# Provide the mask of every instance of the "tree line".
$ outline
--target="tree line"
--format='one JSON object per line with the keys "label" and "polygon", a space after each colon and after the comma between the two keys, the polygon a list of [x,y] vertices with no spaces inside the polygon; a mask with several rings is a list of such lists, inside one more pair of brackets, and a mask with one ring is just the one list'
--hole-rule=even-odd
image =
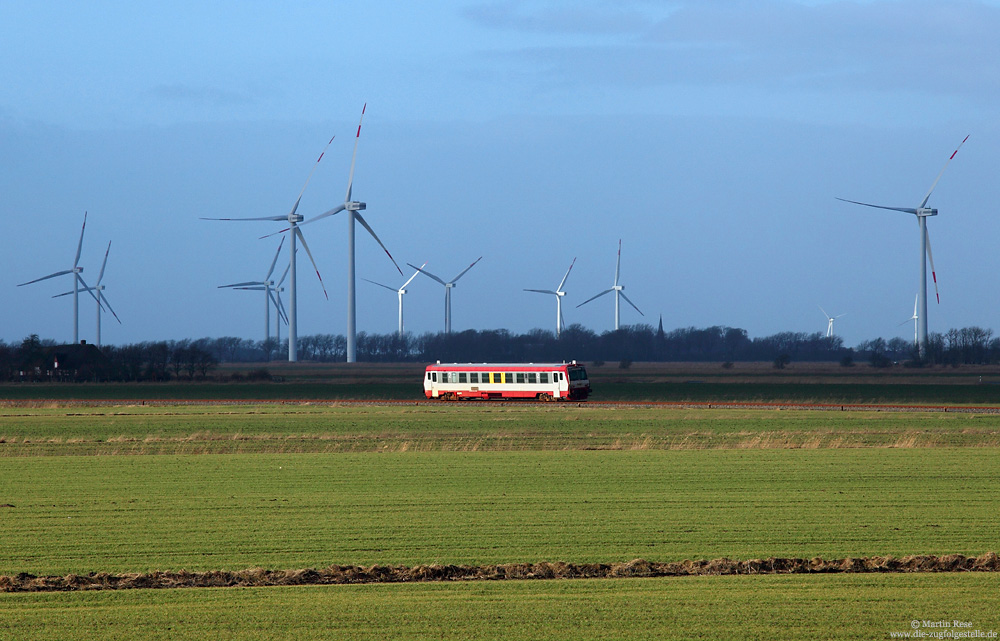
{"label": "tree line", "polygon": [[[779,368],[791,362],[836,361],[843,365],[868,364],[877,367],[1000,363],[1000,338],[993,338],[993,330],[971,327],[930,334],[926,359],[919,361],[913,343],[901,338],[865,340],[854,348],[845,347],[840,337],[827,337],[821,333],[781,332],[770,336],[750,338],[745,330],[724,326],[679,328],[668,332],[645,325],[633,325],[600,334],[576,324],[566,328],[558,338],[550,331],[536,329],[519,335],[505,330],[469,330],[453,333],[395,334],[358,333],[356,348],[359,362],[537,362],[556,361],[617,362],[625,367],[632,362],[710,362],[769,361]],[[76,374],[77,380],[154,381],[208,379],[219,363],[257,363],[284,359],[288,341],[261,341],[231,337],[144,342],[100,348],[100,363]],[[57,343],[33,335],[14,345],[0,341],[0,380],[52,380],[51,359]],[[323,362],[346,361],[346,339],[343,335],[322,334],[299,337],[299,360]],[[255,377],[267,378],[266,371],[257,371]]]}

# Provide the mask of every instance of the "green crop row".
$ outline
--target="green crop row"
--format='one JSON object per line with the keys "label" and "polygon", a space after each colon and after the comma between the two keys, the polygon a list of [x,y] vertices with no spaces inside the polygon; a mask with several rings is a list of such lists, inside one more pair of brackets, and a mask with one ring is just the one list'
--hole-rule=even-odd
{"label": "green crop row", "polygon": [[657,561],[709,558],[825,557],[958,553],[976,555],[998,548],[1000,525],[995,516],[1000,483],[1000,450],[993,448],[904,449],[489,452],[427,452],[343,454],[0,458],[0,574],[53,574],[171,570],[237,570],[252,567],[290,569],[341,564],[483,564],[531,561],[610,562],[642,558]]}
{"label": "green crop row", "polygon": [[554,640],[601,639],[741,639],[756,640],[875,639],[912,631],[913,620],[925,632],[945,632],[944,628],[921,627],[924,623],[959,622],[969,625],[952,631],[978,631],[983,635],[1000,630],[1000,616],[996,608],[997,577],[983,574],[918,574],[912,575],[759,576],[640,579],[412,584],[244,589],[186,589],[114,592],[18,594],[0,595],[0,639],[73,641],[132,638],[275,640],[294,639],[531,639]]}

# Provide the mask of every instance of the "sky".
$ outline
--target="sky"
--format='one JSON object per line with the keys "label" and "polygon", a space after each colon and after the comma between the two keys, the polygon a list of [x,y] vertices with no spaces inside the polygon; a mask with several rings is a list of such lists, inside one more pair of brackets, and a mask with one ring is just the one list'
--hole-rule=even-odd
{"label": "sky", "polygon": [[[397,327],[397,297],[363,278],[398,287],[421,264],[447,281],[482,256],[452,292],[453,329],[555,330],[555,300],[523,289],[554,289],[575,257],[564,300],[564,318],[600,333],[614,328],[612,296],[575,307],[612,284],[621,240],[621,284],[642,315],[623,303],[621,322],[675,328],[721,325],[744,328],[752,338],[784,331],[826,332],[828,311],[848,347],[874,337],[912,336],[913,303],[919,283],[920,238],[913,215],[850,205],[835,198],[915,208],[959,143],[969,135],[927,203],[941,213],[928,221],[941,303],[929,292],[930,332],[976,325],[1000,332],[997,300],[1000,264],[996,169],[1000,164],[1000,1],[645,1],[641,0],[358,2],[27,2],[0,0],[0,261],[0,341],[17,342],[32,333],[61,342],[72,340],[72,306],[69,275],[17,288],[18,284],[71,267],[87,211],[81,266],[93,285],[110,241],[104,292],[122,323],[102,318],[102,343],[220,337],[264,338],[264,294],[217,287],[264,277],[280,241],[281,223],[202,220],[287,215],[329,137],[334,136],[297,209],[308,219],[343,202],[359,118],[364,110],[352,195],[368,204],[364,215],[403,270],[403,277],[363,227],[357,227],[358,331],[389,334]],[[301,250],[298,259],[298,334],[342,334],[346,332],[347,221],[343,213],[302,227],[324,285]],[[444,287],[419,274],[404,297],[406,329],[416,334],[444,330]],[[95,302],[82,297],[79,338],[95,341]],[[289,263],[286,241],[274,276]]]}

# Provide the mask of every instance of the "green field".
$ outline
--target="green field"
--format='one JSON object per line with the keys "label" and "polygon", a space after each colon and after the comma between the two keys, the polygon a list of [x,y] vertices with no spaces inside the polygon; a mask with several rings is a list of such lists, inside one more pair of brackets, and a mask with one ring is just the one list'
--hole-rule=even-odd
{"label": "green field", "polygon": [[0,408],[0,456],[228,453],[328,453],[408,451],[540,451],[596,449],[749,449],[895,447],[1000,447],[1000,414],[968,412],[959,413],[732,409],[692,409],[661,407],[614,407],[563,405],[461,403],[417,406],[330,406],[326,405],[164,406]]}
{"label": "green field", "polygon": [[989,574],[921,574],[913,575],[748,576],[610,580],[489,582],[457,584],[413,584],[245,589],[157,590],[86,593],[0,594],[0,639],[42,639],[81,640],[134,638],[207,639],[542,639],[563,640],[594,639],[886,639],[891,632],[908,632],[911,620],[965,621],[984,634],[1000,630],[1000,616],[996,607],[997,579]]}
{"label": "green field", "polygon": [[[0,408],[0,575],[321,567],[333,564],[478,564],[550,561],[610,563],[640,558],[656,561],[692,559],[982,553],[1000,548],[995,496],[1000,492],[1000,416],[986,413],[866,412],[453,404],[425,406],[337,406],[315,405],[48,407]],[[915,618],[971,620],[979,630],[1000,629],[994,598],[1000,581],[994,574],[707,577],[271,588],[0,594],[0,638],[120,638],[148,628],[174,638],[622,638],[886,638]]]}

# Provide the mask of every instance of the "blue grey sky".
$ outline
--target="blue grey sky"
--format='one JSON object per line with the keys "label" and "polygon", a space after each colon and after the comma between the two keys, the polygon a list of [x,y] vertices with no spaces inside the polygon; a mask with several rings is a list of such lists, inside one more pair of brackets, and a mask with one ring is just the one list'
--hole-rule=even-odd
{"label": "blue grey sky", "polygon": [[[996,275],[1000,270],[996,167],[1000,166],[1000,3],[989,1],[513,1],[502,2],[47,2],[0,2],[0,159],[0,253],[3,263],[0,339],[15,342],[32,333],[60,341],[72,339],[71,300],[50,298],[71,286],[69,277],[14,287],[71,265],[85,210],[89,213],[81,263],[92,283],[109,240],[113,242],[103,284],[122,325],[104,317],[104,343],[225,335],[263,339],[263,299],[258,293],[218,290],[217,285],[263,277],[278,245],[276,222],[208,222],[199,218],[286,215],[325,143],[335,135],[298,208],[307,218],[343,202],[358,117],[367,102],[354,179],[354,198],[368,202],[367,219],[409,276],[408,261],[448,279],[482,256],[453,294],[453,329],[554,329],[555,301],[521,290],[554,288],[575,256],[577,263],[566,284],[565,318],[601,333],[614,325],[610,295],[577,309],[576,305],[612,284],[618,240],[622,240],[622,284],[645,315],[624,307],[621,322],[675,327],[730,325],[760,337],[780,331],[826,331],[822,308],[839,315],[836,330],[849,346],[872,337],[912,336],[911,313],[918,283],[919,239],[914,216],[845,204],[834,197],[915,208],[960,140],[971,134],[928,202],[942,213],[928,221],[942,304],[929,303],[930,332],[972,325],[1000,329]],[[328,301],[303,253],[299,256],[299,334],[344,333],[346,326],[346,221],[342,214],[303,228],[330,297]],[[418,333],[443,329],[443,287],[419,275],[405,298],[406,329]],[[388,334],[396,328],[396,295],[358,280],[358,330]],[[375,242],[358,227],[358,276],[397,286],[404,281]],[[81,299],[81,338],[94,340],[94,301]]]}

